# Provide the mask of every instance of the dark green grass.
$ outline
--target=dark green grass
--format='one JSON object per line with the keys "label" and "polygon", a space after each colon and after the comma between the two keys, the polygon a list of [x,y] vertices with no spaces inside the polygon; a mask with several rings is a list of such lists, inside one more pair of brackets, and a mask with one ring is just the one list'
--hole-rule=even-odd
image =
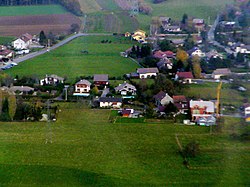
{"label": "dark green grass", "polygon": [[14,37],[10,37],[0,36],[0,45],[6,45],[10,43],[14,40]]}
{"label": "dark green grass", "polygon": [[[249,142],[241,142],[230,139],[227,131],[213,135],[208,135],[209,129],[205,127],[175,125],[171,123],[159,124],[146,123],[142,124],[126,123],[118,124],[107,123],[111,110],[94,110],[81,108],[80,104],[61,103],[59,117],[56,123],[51,123],[53,143],[44,144],[48,131],[46,123],[0,123],[0,186],[7,186],[129,186],[228,186],[249,186],[250,158]],[[199,142],[201,149],[200,155],[195,159],[190,159],[191,169],[185,168],[182,163],[183,159],[178,152],[178,147],[175,140],[175,133],[179,134],[180,140],[183,145],[194,139]],[[239,124],[239,120],[228,119],[229,124],[234,126]]]}
{"label": "dark green grass", "polygon": [[66,11],[62,6],[58,5],[37,5],[35,6],[11,6],[5,7],[0,6],[0,16],[19,16],[36,15],[42,15],[59,14],[63,14],[67,13],[67,9]]}
{"label": "dark green grass", "polygon": [[[93,76],[93,74],[109,74],[110,77],[118,76],[135,71],[138,65],[129,59],[120,56],[120,52],[124,51],[133,45],[130,40],[126,40],[126,39],[122,37],[104,36],[89,36],[87,37],[82,37],[75,40],[70,43],[59,48],[55,50],[38,57],[21,63],[17,66],[11,69],[6,71],[8,73],[13,76],[20,75],[18,76],[30,75],[34,74],[42,77],[47,74],[56,74],[63,77],[66,76],[69,82],[74,81],[77,76]],[[101,43],[102,39],[103,40],[113,41],[110,43]],[[90,53],[86,54],[82,54],[81,51],[86,50]]]}

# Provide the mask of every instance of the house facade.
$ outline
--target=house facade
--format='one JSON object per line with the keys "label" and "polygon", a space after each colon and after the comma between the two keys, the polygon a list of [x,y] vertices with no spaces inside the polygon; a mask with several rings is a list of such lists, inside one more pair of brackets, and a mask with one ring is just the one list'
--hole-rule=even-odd
{"label": "house facade", "polygon": [[214,115],[215,113],[215,106],[213,102],[211,101],[205,101],[201,100],[197,101],[191,100],[189,103],[190,108],[192,117],[192,120],[195,121],[199,119],[200,118],[207,118]]}
{"label": "house facade", "polygon": [[137,71],[138,75],[139,73],[139,78],[142,79],[156,77],[159,72],[158,68],[138,68]]}
{"label": "house facade", "polygon": [[96,74],[95,73],[94,78],[93,82],[94,80],[94,85],[97,86],[107,86],[109,83],[108,79],[108,75],[106,74]]}
{"label": "house facade", "polygon": [[52,74],[53,75],[46,75],[46,76],[45,78],[40,80],[40,85],[56,85],[60,83],[64,83],[64,78],[60,77],[56,75]]}
{"label": "house facade", "polygon": [[121,108],[122,104],[122,98],[108,97],[100,97],[99,100],[99,107],[102,108]]}
{"label": "house facade", "polygon": [[135,86],[132,85],[125,82],[122,84],[121,84],[118,86],[114,88],[116,92],[117,93],[121,94],[123,96],[128,96],[126,95],[135,96],[136,94],[137,88],[136,90]]}
{"label": "house facade", "polygon": [[18,38],[19,39],[14,40],[12,44],[15,49],[19,50],[24,49],[28,49],[29,47],[32,43],[33,36],[27,33],[25,34],[24,34]]}
{"label": "house facade", "polygon": [[174,97],[173,95],[173,100],[174,104],[177,108],[179,112],[179,113],[186,114],[188,113],[189,107],[189,102],[187,98],[183,95],[175,95]]}
{"label": "house facade", "polygon": [[80,96],[89,96],[90,89],[91,83],[89,81],[85,80],[81,80],[75,84],[75,90],[73,95]]}
{"label": "house facade", "polygon": [[194,79],[192,72],[177,72],[175,76],[175,80],[178,80],[183,83],[190,83],[188,84],[192,83],[192,79]]}
{"label": "house facade", "polygon": [[212,74],[212,78],[216,79],[220,79],[222,75],[223,76],[227,76],[232,74],[231,70],[227,68],[219,68],[215,70],[214,70]]}

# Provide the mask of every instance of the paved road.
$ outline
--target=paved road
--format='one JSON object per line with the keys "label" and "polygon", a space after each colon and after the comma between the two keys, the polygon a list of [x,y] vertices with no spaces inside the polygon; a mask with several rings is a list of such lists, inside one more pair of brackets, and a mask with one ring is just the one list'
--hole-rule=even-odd
{"label": "paved road", "polygon": [[[13,60],[13,62],[14,62],[18,64],[19,63],[35,57],[39,56],[48,52],[62,46],[75,39],[79,37],[86,36],[108,36],[113,34],[97,33],[79,33],[74,35],[73,35],[56,44],[49,48],[50,49],[45,48],[39,51],[31,53],[21,57],[19,57]],[[6,67],[8,65],[7,63]],[[11,63],[12,63],[12,62],[8,62]]]}
{"label": "paved road", "polygon": [[234,54],[234,51],[230,49],[230,48],[220,44],[219,42],[215,41],[215,31],[217,24],[218,26],[220,16],[218,15],[220,14],[218,14],[216,19],[208,32],[208,41],[211,43],[215,46],[220,47],[218,48],[222,48],[229,54]]}

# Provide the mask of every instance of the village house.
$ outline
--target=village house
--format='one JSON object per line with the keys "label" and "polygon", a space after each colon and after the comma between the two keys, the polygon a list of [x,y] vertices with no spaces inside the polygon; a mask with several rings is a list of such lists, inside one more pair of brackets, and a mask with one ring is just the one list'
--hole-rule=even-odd
{"label": "village house", "polygon": [[90,95],[89,91],[90,93],[90,89],[91,83],[87,80],[82,80],[78,81],[75,85],[75,90],[73,94],[73,95],[78,96],[88,96]]}
{"label": "village house", "polygon": [[215,50],[214,49],[212,50],[207,53],[206,52],[206,57],[208,60],[212,58],[218,58],[223,59],[223,55],[219,53]]}
{"label": "village house", "polygon": [[250,122],[250,104],[249,103],[245,103],[243,106],[243,111],[244,109],[243,113],[244,111],[244,117],[246,122]]}
{"label": "village house", "polygon": [[219,79],[223,76],[227,76],[232,74],[231,70],[227,68],[220,68],[215,70],[214,70],[212,74],[212,78],[215,79]]}
{"label": "village house", "polygon": [[169,96],[166,92],[162,91],[160,91],[160,92],[153,96],[154,102],[155,100],[155,104],[157,107],[161,106],[165,106],[169,104],[170,102],[173,103],[174,103],[173,98]]}
{"label": "village house", "polygon": [[13,86],[8,89],[13,92],[14,92],[19,95],[27,95],[33,92],[34,92],[34,88],[27,86]]}
{"label": "village house", "polygon": [[198,30],[198,32],[199,32],[205,29],[205,24],[204,19],[193,19],[193,25],[196,30]]}
{"label": "village house", "polygon": [[182,47],[184,45],[185,41],[184,39],[172,39],[171,42],[174,46],[178,48],[178,47]]}
{"label": "village house", "polygon": [[116,92],[117,93],[118,93],[125,97],[125,96],[129,96],[134,97],[136,94],[137,88],[136,90],[135,86],[132,85],[125,82],[122,84],[121,84],[118,86],[114,88]]}
{"label": "village house", "polygon": [[60,77],[56,75],[52,74],[53,75],[46,75],[46,76],[45,78],[40,80],[40,85],[56,85],[60,83],[64,83],[64,78]]}
{"label": "village house", "polygon": [[100,97],[99,100],[99,107],[102,108],[121,108],[122,104],[122,98],[108,97]]}
{"label": "village house", "polygon": [[177,72],[175,76],[175,80],[177,81],[178,80],[183,83],[190,83],[188,84],[192,83],[192,79],[194,79],[192,72]]}
{"label": "village house", "polygon": [[133,39],[140,42],[144,42],[146,37],[146,32],[142,30],[138,29],[140,30],[136,30],[132,36]]}
{"label": "village house", "polygon": [[213,116],[215,113],[215,106],[213,102],[211,101],[205,101],[201,100],[197,101],[191,100],[189,103],[190,108],[192,117],[192,121],[196,121],[200,118],[207,118]]}
{"label": "village house", "polygon": [[133,109],[129,109],[125,108],[126,109],[122,109],[119,113],[123,116],[121,117],[132,118],[136,118],[140,117],[141,113],[140,111],[137,111]]}
{"label": "village house", "polygon": [[174,104],[177,108],[179,112],[179,113],[183,114],[187,114],[189,109],[189,102],[187,98],[183,95],[175,95],[174,97],[173,95],[173,100]]}
{"label": "village house", "polygon": [[188,55],[192,57],[196,55],[200,57],[205,57],[205,53],[201,51],[198,47],[195,47],[187,51],[187,53],[190,54]]}
{"label": "village house", "polygon": [[167,58],[164,58],[160,60],[157,64],[158,69],[161,70],[169,70],[173,68],[173,64],[171,60]]}
{"label": "village house", "polygon": [[169,51],[165,51],[157,50],[159,51],[155,51],[153,54],[153,57],[161,59],[166,58],[174,58],[175,54],[174,52],[167,50]]}
{"label": "village house", "polygon": [[25,34],[24,34],[17,39],[12,42],[13,47],[18,50],[26,49],[30,48],[29,47],[32,43],[33,36],[27,33]]}
{"label": "village house", "polygon": [[240,45],[235,47],[235,51],[236,55],[237,53],[246,54],[250,54],[250,45],[246,45],[242,44]]}
{"label": "village house", "polygon": [[4,58],[11,59],[9,58],[13,58],[14,52],[11,50],[7,49],[1,50],[0,48],[0,60]]}
{"label": "village house", "polygon": [[165,32],[176,33],[182,32],[181,27],[178,25],[170,25],[166,26],[163,28]]}
{"label": "village house", "polygon": [[94,78],[93,82],[94,80],[94,85],[97,86],[102,86],[106,87],[109,83],[108,76],[107,74],[96,74],[95,73]]}
{"label": "village house", "polygon": [[140,79],[149,78],[156,77],[159,72],[158,68],[138,68],[137,71],[138,75],[139,73],[139,77]]}
{"label": "village house", "polygon": [[166,17],[160,16],[159,19],[160,23],[162,28],[164,28],[170,25],[171,23],[171,18],[170,17]]}

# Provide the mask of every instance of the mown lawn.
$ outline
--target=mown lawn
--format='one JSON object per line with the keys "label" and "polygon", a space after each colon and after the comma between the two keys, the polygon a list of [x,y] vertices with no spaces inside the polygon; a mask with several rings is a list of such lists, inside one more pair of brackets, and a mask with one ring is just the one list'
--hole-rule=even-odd
{"label": "mown lawn", "polygon": [[[218,134],[208,135],[209,129],[205,127],[189,126],[168,123],[158,124],[139,124],[129,123],[113,124],[108,122],[110,110],[87,109],[76,103],[59,103],[61,111],[57,122],[51,123],[52,135],[52,143],[44,144],[49,132],[46,123],[0,123],[0,186],[41,186],[45,185],[54,186],[217,186],[246,186],[250,184],[248,179],[250,172],[250,157],[249,142],[242,142],[230,139],[226,131]],[[194,139],[200,144],[201,152],[197,158],[190,160],[191,169],[187,169],[182,165],[183,160],[179,153],[175,138],[176,132],[183,145]],[[228,119],[229,123],[234,126],[239,125],[239,121]]]}
{"label": "mown lawn", "polygon": [[13,37],[8,37],[0,36],[0,45],[5,45],[12,42],[15,38]]}
{"label": "mown lawn", "polygon": [[[120,52],[124,51],[129,48],[133,45],[131,41],[124,38],[125,37],[101,36],[88,36],[79,38],[55,50],[43,55],[38,57],[21,63],[17,66],[13,68],[6,71],[9,74],[13,76],[36,75],[42,77],[46,74],[56,74],[63,77],[67,77],[68,82],[73,82],[77,76],[93,76],[93,74],[109,74],[110,77],[121,77],[127,73],[134,72],[138,66],[132,60],[120,56]],[[81,51],[88,51],[88,54],[82,54]],[[107,43],[100,43],[104,40],[109,42]]]}
{"label": "mown lawn", "polygon": [[68,13],[66,9],[59,5],[37,5],[35,6],[10,6],[6,7],[0,6],[0,16],[19,16],[36,15],[42,15],[59,14],[63,14]]}

